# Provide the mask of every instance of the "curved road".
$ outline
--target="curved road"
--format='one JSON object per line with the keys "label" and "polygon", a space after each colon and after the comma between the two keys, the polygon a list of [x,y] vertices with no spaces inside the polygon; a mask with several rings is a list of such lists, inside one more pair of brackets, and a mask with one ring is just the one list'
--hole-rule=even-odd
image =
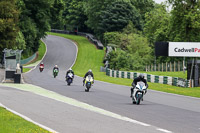
{"label": "curved road", "polygon": [[[141,124],[136,124],[133,122],[129,122],[105,116],[94,111],[89,111],[50,99],[38,96],[31,93],[21,91],[17,91],[10,88],[4,89],[6,88],[0,89],[0,102],[22,113],[36,121],[53,129],[59,132],[64,132],[68,131],[73,132],[138,132],[152,133],[157,132],[193,133],[200,132],[200,99],[170,94],[149,90],[141,105],[132,105],[129,97],[130,93],[130,87],[129,87],[96,81],[94,85],[89,93],[84,92],[84,88],[82,85],[82,78],[75,76],[74,82],[71,86],[67,86],[64,78],[67,69],[72,65],[75,60],[76,54],[76,46],[69,40],[60,37],[52,36],[48,36],[44,41],[47,45],[47,53],[43,61],[45,65],[45,70],[41,73],[39,72],[38,67],[34,70],[24,75],[25,79],[25,82],[33,84],[62,95],[68,97],[75,99],[79,101],[120,115],[134,120],[148,124],[150,126],[145,126]],[[55,80],[52,75],[52,69],[56,63],[60,67],[60,71],[58,76]],[[23,111],[19,108],[28,103],[30,103],[29,108]],[[13,99],[9,99],[7,94],[11,95],[14,93]],[[21,97],[22,95],[26,97],[27,101],[24,101],[24,97]],[[41,110],[34,110],[39,108]],[[31,111],[28,114],[27,111]]]}

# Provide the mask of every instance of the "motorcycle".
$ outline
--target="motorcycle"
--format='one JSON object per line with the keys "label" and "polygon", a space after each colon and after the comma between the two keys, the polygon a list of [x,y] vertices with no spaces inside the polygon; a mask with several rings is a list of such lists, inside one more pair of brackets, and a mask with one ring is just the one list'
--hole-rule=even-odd
{"label": "motorcycle", "polygon": [[134,90],[133,96],[132,99],[133,104],[135,104],[139,105],[141,100],[143,100],[144,93],[145,95],[147,91],[147,87],[146,87],[144,82],[138,82]]}
{"label": "motorcycle", "polygon": [[40,72],[42,72],[44,68],[45,67],[41,66],[39,68]]}
{"label": "motorcycle", "polygon": [[91,87],[94,81],[92,76],[90,75],[88,75],[85,80],[85,85],[86,87],[85,92],[89,92],[89,90]]}
{"label": "motorcycle", "polygon": [[53,75],[55,79],[58,74],[58,69],[54,69],[53,71]]}
{"label": "motorcycle", "polygon": [[67,84],[70,85],[72,82],[73,78],[73,74],[72,73],[68,73],[68,75],[66,77]]}

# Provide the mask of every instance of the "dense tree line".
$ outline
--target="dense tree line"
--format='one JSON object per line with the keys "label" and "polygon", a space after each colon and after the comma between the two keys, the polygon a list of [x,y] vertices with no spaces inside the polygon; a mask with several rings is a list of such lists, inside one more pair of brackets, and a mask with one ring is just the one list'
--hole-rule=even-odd
{"label": "dense tree line", "polygon": [[[89,32],[93,34],[102,41],[105,46],[109,45],[113,47],[114,50],[106,58],[110,61],[110,68],[131,70],[132,69],[142,69],[145,64],[154,62],[154,43],[157,41],[171,41],[200,42],[200,9],[199,11],[200,4],[200,0],[169,0],[165,3],[157,4],[152,0],[92,0],[0,0],[0,51],[4,48],[24,49],[24,53],[29,55],[38,50],[40,39],[46,36],[46,32],[51,29],[63,29],[73,31],[77,30],[81,32]],[[175,60],[179,60],[179,58],[158,57],[157,62]],[[167,10],[167,5],[171,5],[171,11]]]}

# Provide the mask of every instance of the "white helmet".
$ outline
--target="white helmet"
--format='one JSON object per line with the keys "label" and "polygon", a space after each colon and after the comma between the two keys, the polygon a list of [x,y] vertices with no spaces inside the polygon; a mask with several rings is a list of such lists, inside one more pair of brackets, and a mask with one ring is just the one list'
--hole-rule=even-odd
{"label": "white helmet", "polygon": [[70,71],[72,71],[72,68],[69,68]]}
{"label": "white helmet", "polygon": [[91,68],[90,70],[89,68],[88,72],[92,72]]}
{"label": "white helmet", "polygon": [[58,67],[56,64],[55,67]]}

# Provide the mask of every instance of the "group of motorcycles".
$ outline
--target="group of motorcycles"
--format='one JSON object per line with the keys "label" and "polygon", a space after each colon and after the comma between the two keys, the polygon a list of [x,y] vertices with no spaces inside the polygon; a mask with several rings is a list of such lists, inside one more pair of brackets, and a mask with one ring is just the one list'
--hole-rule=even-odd
{"label": "group of motorcycles", "polygon": [[[85,88],[86,86],[85,92],[89,92],[89,91],[91,87],[94,82],[94,80],[92,76],[90,75],[89,74],[86,78],[84,84],[85,82]],[[73,73],[69,73],[66,75],[66,79],[67,85],[69,85],[70,86],[73,81],[73,77],[74,77]],[[58,77],[58,69],[54,69],[53,72],[53,76],[55,79],[57,75]],[[44,69],[44,67],[42,66],[41,67],[40,65],[39,70],[41,73]]]}

